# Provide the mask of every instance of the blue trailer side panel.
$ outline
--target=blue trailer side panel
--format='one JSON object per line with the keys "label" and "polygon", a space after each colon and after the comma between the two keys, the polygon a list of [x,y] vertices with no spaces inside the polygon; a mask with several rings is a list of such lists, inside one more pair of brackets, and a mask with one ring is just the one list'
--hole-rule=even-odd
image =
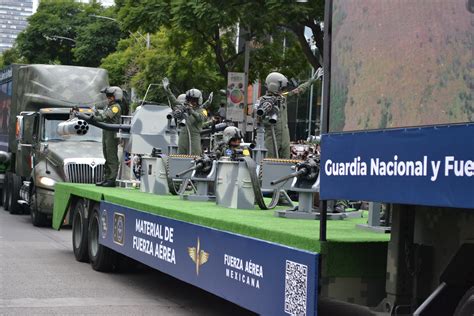
{"label": "blue trailer side panel", "polygon": [[179,279],[196,286],[262,315],[317,315],[318,254],[299,250],[281,245],[167,218],[101,201],[101,244],[123,254]]}

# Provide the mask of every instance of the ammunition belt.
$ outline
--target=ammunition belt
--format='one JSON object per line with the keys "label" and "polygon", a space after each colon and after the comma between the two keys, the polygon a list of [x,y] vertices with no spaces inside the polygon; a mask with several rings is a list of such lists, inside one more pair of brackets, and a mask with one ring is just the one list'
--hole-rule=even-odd
{"label": "ammunition belt", "polygon": [[195,159],[201,156],[194,155],[178,154],[171,154],[167,157],[174,158],[190,158]]}
{"label": "ammunition belt", "polygon": [[290,159],[286,159],[268,158],[264,158],[263,161],[273,162],[284,163],[296,164],[301,162],[304,160]]}
{"label": "ammunition belt", "polygon": [[265,210],[272,209],[276,207],[279,201],[280,191],[277,189],[273,190],[272,199],[269,205],[266,205],[261,191],[260,184],[256,171],[256,162],[252,158],[248,157],[244,157],[242,158],[245,163],[247,168],[250,175],[252,185],[256,201],[261,210]]}

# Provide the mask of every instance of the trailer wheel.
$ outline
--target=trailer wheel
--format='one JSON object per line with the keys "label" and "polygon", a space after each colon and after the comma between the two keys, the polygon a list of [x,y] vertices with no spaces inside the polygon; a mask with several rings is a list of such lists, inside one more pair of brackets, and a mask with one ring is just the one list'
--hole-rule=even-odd
{"label": "trailer wheel", "polygon": [[8,211],[8,205],[10,190],[11,174],[10,172],[6,172],[4,182],[4,187],[2,191],[2,204],[5,211]]}
{"label": "trailer wheel", "polygon": [[470,316],[474,315],[474,287],[471,287],[465,294],[461,299],[455,311],[454,315],[457,316]]}
{"label": "trailer wheel", "polygon": [[11,177],[10,189],[9,200],[8,206],[10,214],[19,214],[23,212],[22,206],[18,203],[18,199],[20,198],[19,194],[21,185],[22,184],[21,177],[17,176],[16,174],[12,174]]}
{"label": "trailer wheel", "polygon": [[98,203],[93,208],[92,214],[89,219],[88,230],[88,250],[90,262],[93,269],[97,271],[106,272],[111,271],[114,267],[116,261],[117,253],[114,251],[104,246],[99,243],[100,220]]}
{"label": "trailer wheel", "polygon": [[40,212],[38,208],[38,203],[36,193],[36,189],[33,183],[32,186],[30,196],[30,215],[32,222],[33,225],[37,227],[41,227],[50,226],[50,222],[46,214]]}
{"label": "trailer wheel", "polygon": [[72,224],[72,237],[73,249],[76,260],[80,262],[89,262],[88,245],[88,217],[87,219],[88,209],[87,204],[85,199],[77,199],[73,204],[71,211],[73,213]]}

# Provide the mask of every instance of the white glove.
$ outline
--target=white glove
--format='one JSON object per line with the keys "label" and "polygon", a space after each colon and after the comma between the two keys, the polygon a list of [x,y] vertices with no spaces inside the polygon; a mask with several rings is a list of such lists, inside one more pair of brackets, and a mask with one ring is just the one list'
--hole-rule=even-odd
{"label": "white glove", "polygon": [[167,77],[165,77],[162,79],[163,87],[166,91],[167,90],[169,89],[169,81]]}

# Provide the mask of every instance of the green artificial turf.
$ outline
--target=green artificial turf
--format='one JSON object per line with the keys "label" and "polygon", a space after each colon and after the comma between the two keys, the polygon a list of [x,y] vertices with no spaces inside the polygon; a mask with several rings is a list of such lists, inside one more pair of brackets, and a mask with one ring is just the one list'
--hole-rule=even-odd
{"label": "green artificial turf", "polygon": [[57,183],[55,189],[55,201],[53,217],[53,228],[59,229],[64,218],[71,195],[79,196],[98,201],[102,200],[139,210],[179,220],[265,240],[304,250],[326,254],[331,264],[325,267],[327,276],[379,276],[384,275],[388,234],[380,234],[357,229],[355,224],[366,223],[366,218],[340,220],[327,222],[327,231],[328,243],[319,243],[319,220],[299,220],[274,217],[273,211],[251,210],[239,210],[220,207],[211,202],[185,201],[176,196],[161,196],[141,192],[135,189],[113,188],[104,188],[91,185],[63,183]]}

